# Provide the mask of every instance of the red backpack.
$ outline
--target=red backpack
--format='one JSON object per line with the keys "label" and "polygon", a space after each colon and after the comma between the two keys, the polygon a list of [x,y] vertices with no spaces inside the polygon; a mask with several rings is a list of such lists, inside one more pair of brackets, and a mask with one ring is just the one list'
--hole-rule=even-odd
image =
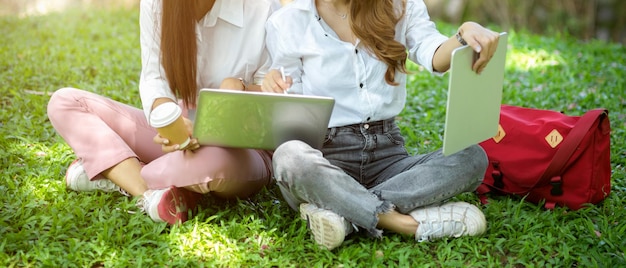
{"label": "red backpack", "polygon": [[556,206],[564,206],[574,210],[581,208],[586,204],[595,204],[603,200],[609,195],[611,171],[610,160],[610,126],[607,109],[597,109],[589,111],[582,116],[568,116],[559,112],[503,105],[502,104],[499,130],[496,136],[479,144],[487,153],[489,163],[482,185],[476,190],[484,204],[487,203],[486,194],[491,193],[520,196],[533,203],[545,202],[545,207],[550,209]]}

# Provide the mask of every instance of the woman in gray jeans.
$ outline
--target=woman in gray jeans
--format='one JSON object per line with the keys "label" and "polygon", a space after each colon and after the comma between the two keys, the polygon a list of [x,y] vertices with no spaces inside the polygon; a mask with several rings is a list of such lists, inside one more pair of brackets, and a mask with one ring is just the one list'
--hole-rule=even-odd
{"label": "woman in gray jeans", "polygon": [[[262,87],[265,91],[334,97],[336,102],[330,121],[325,144],[318,150],[300,141],[289,141],[278,147],[273,156],[274,175],[285,199],[293,209],[299,209],[302,217],[307,220],[316,242],[330,249],[340,246],[346,235],[358,228],[362,228],[374,237],[381,237],[383,229],[403,234],[415,235],[417,241],[426,241],[436,238],[483,234],[486,228],[486,220],[480,209],[466,202],[443,202],[457,194],[476,190],[488,165],[485,153],[477,144],[445,158],[440,151],[412,156],[407,153],[402,135],[393,118],[404,109],[406,94],[406,58],[414,61],[430,72],[441,73],[449,69],[452,50],[466,44],[480,54],[472,68],[477,74],[481,72],[496,49],[498,34],[472,22],[463,23],[455,36],[447,37],[439,33],[429,16],[422,0],[297,0],[272,15],[266,24],[267,44],[272,60],[272,70],[266,77]],[[288,75],[284,81],[278,68]]]}

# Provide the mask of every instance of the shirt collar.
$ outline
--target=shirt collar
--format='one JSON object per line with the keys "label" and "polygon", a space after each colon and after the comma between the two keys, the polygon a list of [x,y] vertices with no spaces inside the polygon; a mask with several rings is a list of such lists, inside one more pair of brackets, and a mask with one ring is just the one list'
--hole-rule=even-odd
{"label": "shirt collar", "polygon": [[238,27],[243,27],[244,4],[244,0],[217,0],[214,5],[210,12],[204,17],[202,23],[201,23],[203,27],[212,27],[216,25],[218,18],[223,20]]}
{"label": "shirt collar", "polygon": [[294,2],[289,5],[291,5],[295,8],[302,10],[307,10],[316,13],[316,11],[315,0],[311,0],[305,1],[307,0],[303,1],[294,1]]}
{"label": "shirt collar", "polygon": [[[305,11],[310,12],[315,16],[315,19],[319,21],[320,17],[318,13],[317,8],[315,4],[315,0],[304,0],[300,1],[295,1],[289,5],[292,6],[297,9]],[[323,25],[321,26],[325,29],[324,30],[332,32],[332,30],[329,26],[325,27]],[[360,38],[357,38],[356,41],[355,46],[359,46],[360,42]],[[340,38],[336,35],[333,31],[333,34],[335,34],[336,38]]]}

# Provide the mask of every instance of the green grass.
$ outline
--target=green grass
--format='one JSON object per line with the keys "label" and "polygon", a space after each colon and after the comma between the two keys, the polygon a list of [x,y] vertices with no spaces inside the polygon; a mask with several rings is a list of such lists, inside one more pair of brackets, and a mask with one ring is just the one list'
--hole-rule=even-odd
{"label": "green grass", "polygon": [[[570,211],[560,208],[550,212],[515,198],[496,198],[483,209],[489,222],[487,234],[479,237],[465,237],[429,243],[417,243],[410,237],[388,234],[378,241],[359,235],[349,237],[343,246],[333,251],[319,249],[310,239],[305,225],[286,204],[275,185],[251,199],[238,202],[215,202],[207,200],[201,214],[181,226],[170,227],[162,223],[154,223],[145,215],[136,212],[133,200],[117,194],[99,193],[78,193],[65,190],[63,179],[65,169],[74,157],[72,151],[54,131],[46,116],[48,94],[61,87],[70,86],[89,90],[139,107],[137,84],[140,67],[138,40],[138,15],[136,10],[74,12],[28,18],[0,17],[0,164],[0,267],[202,267],[269,267],[404,267],[409,266],[442,267],[626,267],[626,211],[625,131],[626,127],[626,47],[599,42],[581,43],[567,36],[544,37],[521,32],[511,32],[503,103],[557,110],[576,116],[597,106],[609,109],[612,128],[612,193],[604,203],[578,211]],[[399,118],[412,153],[431,151],[441,146],[447,79],[422,72],[414,65],[409,66],[413,70],[407,107]],[[475,195],[467,192],[456,199],[478,203]],[[452,34],[453,28],[443,24],[443,30]]]}

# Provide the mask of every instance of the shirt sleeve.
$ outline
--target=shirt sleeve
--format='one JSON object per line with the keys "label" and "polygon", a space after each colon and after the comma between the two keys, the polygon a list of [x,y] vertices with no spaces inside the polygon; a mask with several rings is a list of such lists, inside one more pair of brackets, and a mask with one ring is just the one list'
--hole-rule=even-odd
{"label": "shirt sleeve", "polygon": [[[262,64],[256,71],[254,75],[252,83],[256,85],[261,85],[266,75],[271,67],[271,59],[266,45],[264,48],[260,60]],[[272,13],[280,8],[280,2],[277,0],[270,0],[272,5],[267,16],[263,16],[266,18],[269,17]],[[267,42],[264,38],[261,42]],[[267,39],[267,36],[263,37]],[[265,19],[264,23],[267,21]]]}
{"label": "shirt sleeve", "polygon": [[408,56],[410,60],[421,65],[430,72],[434,72],[433,67],[433,60],[434,54],[441,44],[449,38],[439,32],[436,28],[435,23],[431,21],[425,3],[421,0],[409,0],[407,3],[405,18],[407,24],[406,31],[406,41],[409,54]]}
{"label": "shirt sleeve", "polygon": [[154,101],[159,98],[169,98],[176,103],[176,97],[171,91],[163,69],[160,63],[160,29],[159,25],[160,21],[161,5],[159,0],[141,0],[139,21],[140,25],[140,41],[142,69],[139,84],[140,97],[146,118],[149,119]]}
{"label": "shirt sleeve", "polygon": [[[296,44],[292,41],[299,38],[295,36],[290,36],[291,31],[295,31],[292,33],[299,33],[303,30],[293,29],[289,27],[294,25],[290,24],[289,17],[292,14],[286,14],[282,16],[276,16],[276,14],[280,13],[284,10],[280,10],[275,12],[266,23],[266,45],[272,62],[271,69],[277,69],[284,68],[285,75],[292,77],[292,85],[289,91],[290,93],[303,94],[301,77],[303,65],[300,57],[295,53],[296,49]],[[292,21],[298,21],[297,19]]]}

